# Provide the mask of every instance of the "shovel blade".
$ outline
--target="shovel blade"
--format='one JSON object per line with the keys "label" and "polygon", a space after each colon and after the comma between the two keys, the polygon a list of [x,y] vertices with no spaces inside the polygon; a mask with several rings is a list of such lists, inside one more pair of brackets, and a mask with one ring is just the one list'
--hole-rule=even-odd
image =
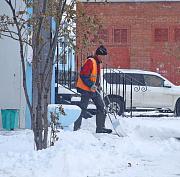
{"label": "shovel blade", "polygon": [[124,137],[128,135],[123,131],[123,130],[118,119],[114,119],[113,121],[112,119],[112,124],[114,129],[118,135]]}

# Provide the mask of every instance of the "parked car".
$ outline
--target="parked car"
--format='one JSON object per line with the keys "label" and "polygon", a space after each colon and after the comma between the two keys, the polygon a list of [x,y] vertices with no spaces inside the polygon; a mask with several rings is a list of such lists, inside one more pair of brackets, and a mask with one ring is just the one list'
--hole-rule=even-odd
{"label": "parked car", "polygon": [[128,69],[120,69],[114,70],[106,69],[102,69],[101,73],[101,86],[104,93],[105,103],[108,105],[109,109],[115,109],[120,116],[124,110],[129,110],[132,108],[133,111],[137,110],[154,110],[174,112],[176,116],[180,116],[180,86],[176,86],[168,80],[159,74],[154,72],[140,70]]}

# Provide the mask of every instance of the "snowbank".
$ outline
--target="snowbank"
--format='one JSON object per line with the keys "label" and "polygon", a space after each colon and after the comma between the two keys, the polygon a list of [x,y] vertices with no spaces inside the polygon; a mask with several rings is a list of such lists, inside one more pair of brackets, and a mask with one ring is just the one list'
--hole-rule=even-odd
{"label": "snowbank", "polygon": [[[180,131],[179,127],[180,123],[180,118],[169,117],[161,118],[126,118],[120,119],[123,128],[129,136],[128,137],[120,138],[113,132],[112,134],[95,134],[95,117],[89,119],[83,119],[82,129],[76,132],[66,131],[61,130],[61,132],[57,135],[60,137],[59,141],[55,143],[55,146],[38,152],[33,150],[34,145],[33,140],[33,132],[30,130],[17,130],[8,132],[4,130],[0,130],[0,176],[5,177],[15,176],[20,177],[42,177],[40,176],[49,177],[99,177],[97,176],[106,177],[175,177],[180,175],[180,141],[173,137],[180,135]],[[107,127],[111,128],[110,122],[107,119],[106,124]]]}

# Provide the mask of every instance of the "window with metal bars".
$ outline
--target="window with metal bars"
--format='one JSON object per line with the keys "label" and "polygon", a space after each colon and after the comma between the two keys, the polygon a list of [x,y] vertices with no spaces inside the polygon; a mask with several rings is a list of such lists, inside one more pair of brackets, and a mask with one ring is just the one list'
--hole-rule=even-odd
{"label": "window with metal bars", "polygon": [[180,28],[176,28],[175,31],[175,42],[180,42]]}
{"label": "window with metal bars", "polygon": [[117,43],[124,44],[128,42],[127,37],[127,29],[114,29],[114,36],[113,34],[114,43]]}
{"label": "window with metal bars", "polygon": [[155,42],[168,42],[168,28],[163,28],[161,29],[155,29]]}

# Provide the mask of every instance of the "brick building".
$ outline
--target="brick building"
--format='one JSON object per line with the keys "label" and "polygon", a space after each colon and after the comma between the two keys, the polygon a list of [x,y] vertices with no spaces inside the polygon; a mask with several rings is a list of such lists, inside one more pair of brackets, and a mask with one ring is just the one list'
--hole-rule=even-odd
{"label": "brick building", "polygon": [[175,84],[180,85],[180,75],[180,63],[178,59],[172,55],[166,55],[165,51],[176,49],[180,43],[180,1],[139,1],[113,0],[109,0],[107,5],[101,5],[100,1],[97,0],[96,2],[92,1],[86,2],[86,0],[81,0],[82,4],[77,4],[77,9],[83,7],[86,13],[97,14],[100,18],[104,18],[103,22],[106,27],[97,33],[99,35],[93,36],[95,40],[100,38],[104,40],[104,44],[107,48],[109,54],[106,60],[108,63],[116,68],[123,68],[140,69],[154,71],[158,72],[170,80]]}

